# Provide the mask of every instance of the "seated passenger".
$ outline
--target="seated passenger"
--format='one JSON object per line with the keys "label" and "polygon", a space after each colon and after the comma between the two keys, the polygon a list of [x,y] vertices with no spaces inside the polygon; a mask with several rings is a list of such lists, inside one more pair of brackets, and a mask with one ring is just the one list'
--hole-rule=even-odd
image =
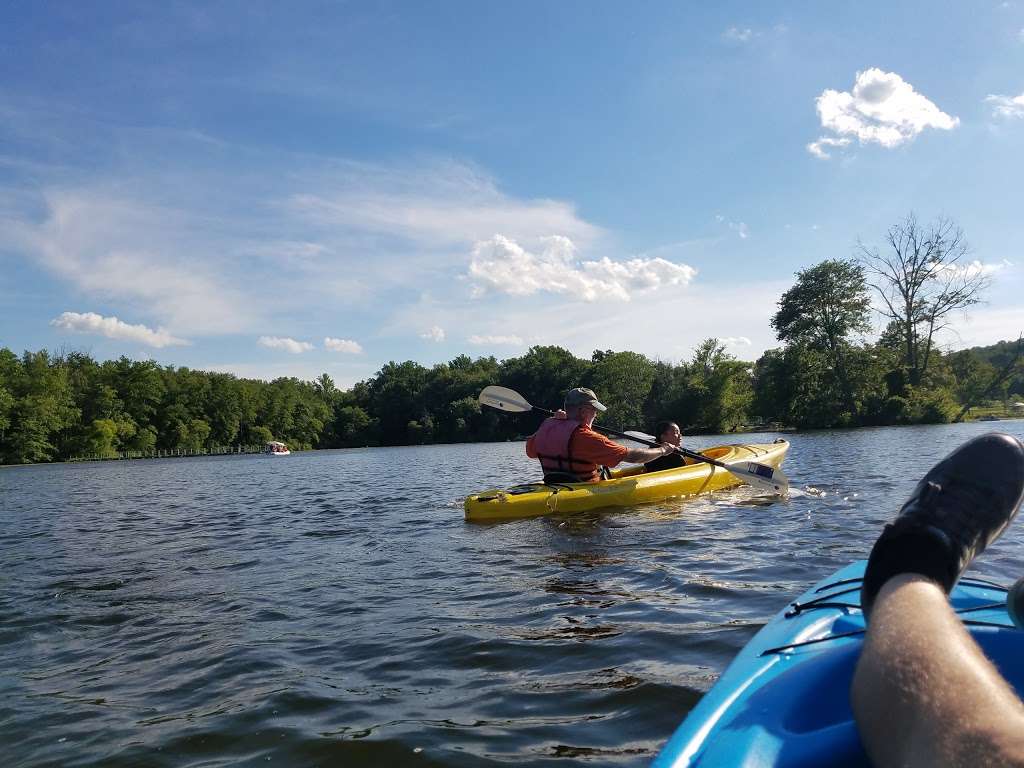
{"label": "seated passenger", "polygon": [[526,441],[526,454],[540,460],[545,482],[596,482],[600,480],[602,466],[612,467],[623,461],[636,463],[649,462],[666,455],[674,450],[671,445],[648,448],[629,449],[594,431],[592,425],[597,413],[608,409],[600,403],[592,389],[576,388],[567,393],[564,403],[564,418],[559,414],[544,420],[535,434]]}
{"label": "seated passenger", "polygon": [[[656,428],[657,441],[677,447],[681,447],[681,431],[676,423],[668,421],[661,421]],[[684,457],[676,451],[644,464],[645,472],[653,472],[685,466]]]}

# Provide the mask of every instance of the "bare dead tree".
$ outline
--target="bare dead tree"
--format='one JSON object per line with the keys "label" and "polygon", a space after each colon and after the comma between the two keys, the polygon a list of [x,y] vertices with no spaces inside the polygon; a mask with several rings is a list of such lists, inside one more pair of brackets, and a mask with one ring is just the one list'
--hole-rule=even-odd
{"label": "bare dead tree", "polygon": [[982,301],[981,295],[991,282],[979,264],[966,262],[969,251],[962,229],[948,218],[940,217],[927,226],[920,224],[911,212],[905,220],[891,227],[887,234],[887,248],[883,251],[867,246],[858,239],[857,256],[869,277],[869,283],[883,302],[880,311],[900,333],[904,363],[910,385],[919,385],[929,367],[935,334],[947,326],[954,311],[963,310]]}

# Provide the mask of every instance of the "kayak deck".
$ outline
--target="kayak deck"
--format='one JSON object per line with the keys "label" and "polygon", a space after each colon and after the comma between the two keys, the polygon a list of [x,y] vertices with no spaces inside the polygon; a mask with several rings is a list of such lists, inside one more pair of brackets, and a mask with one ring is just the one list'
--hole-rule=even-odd
{"label": "kayak deck", "polygon": [[[599,508],[662,501],[669,498],[693,495],[740,484],[741,480],[727,470],[704,462],[692,462],[688,459],[687,466],[655,472],[645,472],[641,465],[613,471],[611,479],[595,483],[565,484],[530,483],[505,489],[492,489],[468,496],[464,502],[465,516],[468,521],[488,521],[532,517],[557,513],[575,513]],[[756,461],[777,468],[782,464],[790,443],[781,439],[773,443],[717,446],[701,452],[720,462]]]}
{"label": "kayak deck", "polygon": [[[866,561],[860,561],[847,566],[809,590],[764,626],[738,655],[712,689],[698,703],[664,747],[651,768],[698,766],[869,766],[849,704],[851,681],[866,629],[860,607],[860,585]],[[1011,621],[1006,610],[1006,589],[990,582],[965,577],[949,596],[953,607],[985,653],[1020,694],[1024,685],[1024,637]]]}

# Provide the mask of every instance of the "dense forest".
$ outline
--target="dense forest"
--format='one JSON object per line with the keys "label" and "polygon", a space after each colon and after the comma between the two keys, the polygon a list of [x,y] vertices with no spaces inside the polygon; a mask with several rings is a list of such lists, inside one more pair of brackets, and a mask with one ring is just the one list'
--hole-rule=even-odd
{"label": "dense forest", "polygon": [[[99,363],[79,352],[56,356],[43,351],[18,355],[0,348],[0,463],[22,463],[137,452],[258,444],[277,438],[296,448],[389,445],[510,439],[533,431],[537,418],[507,416],[479,406],[476,397],[487,384],[498,383],[517,389],[535,403],[557,408],[565,391],[573,386],[592,386],[609,409],[600,422],[621,429],[652,429],[657,419],[673,417],[689,432],[722,432],[768,421],[802,428],[952,421],[958,417],[971,396],[981,393],[1017,355],[1015,342],[945,355],[937,353],[923,384],[900,386],[903,377],[892,350],[881,345],[849,347],[853,405],[821,352],[797,345],[770,351],[754,364],[736,360],[713,338],[702,344],[691,360],[677,364],[651,360],[634,352],[596,351],[588,361],[558,347],[534,347],[521,357],[506,359],[462,357],[428,368],[411,361],[386,364],[374,378],[340,391],[326,374],[309,383],[289,377],[266,382],[124,359]],[[1024,398],[1024,378],[1017,368],[987,396]]]}
{"label": "dense forest", "polygon": [[[593,388],[609,409],[600,422],[614,428],[651,430],[656,421],[670,417],[688,433],[718,433],[761,424],[808,428],[948,422],[968,417],[972,407],[984,402],[1024,399],[1020,341],[944,353],[934,342],[951,311],[977,303],[987,280],[980,271],[958,265],[960,232],[943,220],[923,229],[910,217],[892,229],[886,254],[866,250],[858,260],[828,260],[796,274],[795,285],[780,298],[772,325],[781,344],[752,363],[735,359],[716,338],[703,341],[689,360],[673,363],[626,351],[597,350],[586,360],[556,346],[535,346],[519,358],[461,357],[429,368],[412,361],[387,363],[374,377],[341,391],[326,373],[311,383],[288,377],[266,382],[127,359],[99,362],[82,353],[26,352],[21,356],[0,348],[0,463],[10,464],[171,450],[197,450],[281,440],[298,449],[502,440],[533,432],[537,417],[514,417],[481,408],[476,398],[484,386],[498,383],[519,391],[535,404],[559,408],[565,390],[579,385]],[[881,297],[887,324],[877,340],[870,343],[872,289]]]}

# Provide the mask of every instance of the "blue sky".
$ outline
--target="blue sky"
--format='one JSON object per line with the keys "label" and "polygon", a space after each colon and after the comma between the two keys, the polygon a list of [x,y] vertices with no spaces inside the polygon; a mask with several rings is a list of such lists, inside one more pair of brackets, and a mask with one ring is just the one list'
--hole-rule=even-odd
{"label": "blue sky", "polygon": [[887,229],[913,211],[924,221],[947,215],[964,228],[973,259],[994,278],[984,304],[957,318],[943,343],[956,348],[1014,338],[1023,330],[1024,0],[996,2],[800,3],[397,2],[4,3],[0,18],[0,345],[15,349],[79,349],[103,359],[121,355],[263,378],[329,374],[342,386],[370,377],[387,360],[445,361],[459,354],[515,356],[534,344],[560,344],[585,357],[594,349],[629,349],[672,362],[686,357],[707,336],[728,340],[732,354],[750,361],[777,344],[768,322],[795,272],[827,258],[851,257],[858,239],[881,246]]}

